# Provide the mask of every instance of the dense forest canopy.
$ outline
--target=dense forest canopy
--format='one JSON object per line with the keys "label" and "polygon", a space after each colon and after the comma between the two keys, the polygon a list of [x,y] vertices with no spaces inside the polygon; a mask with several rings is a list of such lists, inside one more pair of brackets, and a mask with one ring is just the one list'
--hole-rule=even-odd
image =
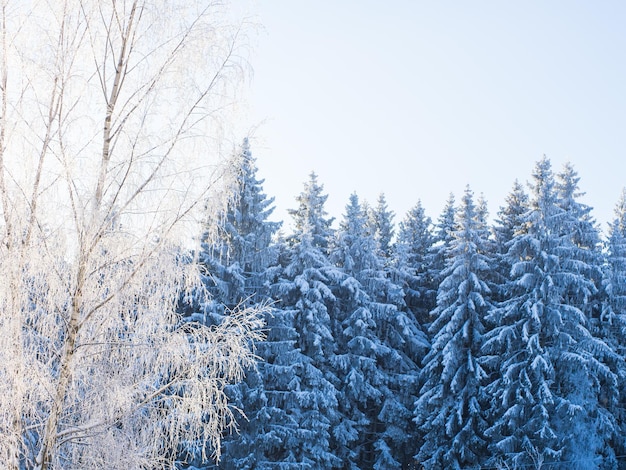
{"label": "dense forest canopy", "polygon": [[[204,241],[199,256],[206,268],[205,284],[214,300],[197,311],[211,322],[237,303],[272,303],[266,318],[267,338],[256,345],[260,361],[241,384],[229,388],[233,403],[245,413],[238,433],[225,437],[220,468],[343,468],[347,469],[454,468],[622,468],[626,466],[624,402],[625,281],[626,193],[617,204],[607,237],[601,234],[590,207],[581,202],[580,178],[571,163],[556,172],[546,156],[537,162],[526,185],[514,182],[504,205],[490,218],[486,201],[467,186],[459,200],[452,195],[434,223],[418,201],[398,224],[383,195],[372,205],[353,194],[336,224],[324,209],[328,195],[314,172],[290,209],[294,230],[287,234],[271,217],[273,199],[265,195],[247,139],[239,150],[240,184],[224,213],[218,238]],[[207,469],[214,467],[189,454],[188,464]]]}

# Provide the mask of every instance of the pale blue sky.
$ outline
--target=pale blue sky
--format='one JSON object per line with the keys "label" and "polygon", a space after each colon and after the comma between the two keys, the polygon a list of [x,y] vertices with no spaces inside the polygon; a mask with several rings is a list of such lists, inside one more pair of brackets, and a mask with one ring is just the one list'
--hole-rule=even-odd
{"label": "pale blue sky", "polygon": [[373,204],[383,191],[398,223],[419,198],[435,221],[451,191],[459,198],[468,183],[476,194],[484,193],[493,217],[509,192],[515,178],[527,182],[535,162],[546,154],[557,172],[565,161],[571,161],[581,177],[581,189],[587,193],[583,201],[594,207],[594,214],[604,229],[626,181],[626,1],[564,1],[258,0],[251,9],[263,26],[250,61],[255,73],[250,88],[251,124],[267,119],[256,131],[253,148],[267,195],[276,197],[276,217],[290,222],[285,209],[296,207],[295,198],[311,170],[315,171],[329,196],[327,210],[339,220],[352,191]]}

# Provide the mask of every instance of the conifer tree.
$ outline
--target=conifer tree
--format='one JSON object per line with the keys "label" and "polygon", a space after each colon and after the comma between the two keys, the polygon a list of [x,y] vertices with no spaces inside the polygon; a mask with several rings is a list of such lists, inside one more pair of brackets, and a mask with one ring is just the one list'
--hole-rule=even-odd
{"label": "conifer tree", "polygon": [[489,214],[487,201],[482,193],[481,193],[476,201],[476,219],[484,236],[483,254],[487,254],[490,265],[489,272],[484,279],[490,291],[490,297],[493,302],[494,294],[498,289],[497,281],[498,277],[495,273],[497,267],[496,248],[496,242],[493,236],[493,229],[489,222]]}
{"label": "conifer tree", "polygon": [[455,229],[451,234],[447,266],[443,273],[444,278],[438,290],[437,306],[432,313],[434,319],[429,330],[433,336],[432,347],[424,360],[423,385],[415,405],[416,422],[423,434],[423,444],[415,457],[426,469],[479,467],[485,456],[486,442],[482,434],[486,426],[481,400],[483,393],[482,385],[486,378],[480,359],[484,328],[483,319],[490,307],[488,287],[484,280],[490,268],[486,251],[488,231],[481,214],[473,201],[473,193],[467,188],[456,217]]}
{"label": "conifer tree", "polygon": [[372,276],[365,273],[378,268],[377,245],[370,229],[374,224],[369,225],[365,211],[360,205],[357,197],[353,194],[348,205],[335,242],[331,251],[331,261],[343,271],[340,281],[334,288],[338,302],[337,307],[333,312],[333,325],[338,348],[333,363],[338,379],[337,386],[342,419],[335,431],[342,444],[335,450],[344,463],[344,468],[355,469],[373,467],[376,457],[375,443],[378,437],[378,413],[385,393],[382,389],[385,385],[384,375],[377,365],[377,359],[382,347],[380,340],[376,335],[377,324],[370,306],[370,299],[361,283],[355,276],[368,280]]}
{"label": "conifer tree", "polygon": [[615,208],[615,217],[609,225],[606,243],[607,259],[604,276],[603,290],[605,294],[600,325],[600,330],[602,337],[610,347],[613,354],[608,362],[612,365],[612,370],[617,371],[619,394],[617,403],[612,404],[611,409],[617,421],[619,429],[615,437],[614,446],[618,455],[623,455],[626,451],[626,392],[626,241],[626,189],[624,189]]}
{"label": "conifer tree", "polygon": [[606,297],[603,312],[603,321],[605,333],[610,340],[615,351],[622,357],[626,357],[626,189],[624,189],[615,208],[615,217],[610,224],[606,243],[607,253],[607,265],[605,269],[604,286]]}
{"label": "conifer tree", "polygon": [[[451,192],[438,219],[435,228],[435,243],[440,243],[444,245],[448,244],[454,237],[453,234],[456,227],[456,210],[457,212],[455,197]],[[446,263],[444,259],[443,264],[445,269]]]}
{"label": "conifer tree", "polygon": [[[241,432],[239,438],[234,438],[227,450],[223,464],[219,468],[238,470],[244,469],[267,470],[275,469],[288,470],[307,468],[326,468],[328,461],[315,462],[311,456],[316,450],[311,447],[316,438],[314,410],[307,415],[307,408],[316,409],[310,399],[319,400],[311,391],[315,387],[310,382],[311,373],[319,375],[319,371],[311,363],[311,359],[302,354],[298,346],[300,336],[294,327],[294,310],[275,308],[266,319],[266,340],[258,343],[256,352],[261,359],[258,364],[258,374],[248,376],[244,387],[238,388],[241,400],[248,405],[244,410],[248,417],[246,432]],[[321,419],[319,424],[322,428],[328,425]],[[319,435],[323,438],[326,432],[322,429]],[[305,418],[313,421],[303,425]]]}
{"label": "conifer tree", "polygon": [[494,259],[495,267],[493,272],[493,276],[495,287],[492,294],[492,298],[499,302],[504,300],[508,295],[506,288],[510,277],[511,265],[511,259],[506,255],[512,242],[515,237],[525,233],[527,225],[524,218],[529,208],[529,198],[523,186],[516,179],[512,188],[505,200],[505,206],[501,207],[493,229],[494,241]]}
{"label": "conifer tree", "polygon": [[382,192],[378,197],[377,204],[369,213],[373,230],[374,239],[378,245],[378,249],[386,265],[388,264],[392,256],[393,246],[393,240],[395,233],[393,220],[395,216],[394,212],[389,209],[385,196]]}
{"label": "conifer tree", "polygon": [[334,354],[335,342],[331,328],[330,313],[336,300],[329,286],[335,282],[339,275],[337,269],[330,264],[326,255],[332,219],[327,219],[324,206],[327,196],[322,193],[324,187],[318,184],[315,174],[311,174],[303,192],[298,196],[299,208],[290,212],[294,218],[296,230],[289,239],[285,258],[287,262],[277,282],[271,288],[285,317],[289,318],[296,336],[296,346],[301,358],[291,365],[294,375],[277,408],[288,411],[297,429],[296,437],[280,443],[282,455],[288,456],[287,460],[281,460],[279,468],[291,468],[285,465],[297,463],[303,468],[331,468],[339,466],[341,462],[331,451],[331,431],[339,421],[337,397],[331,363]]}
{"label": "conifer tree", "polygon": [[456,213],[455,198],[453,193],[450,193],[449,197],[435,225],[433,244],[429,256],[429,270],[428,279],[429,287],[437,291],[440,284],[445,276],[442,274],[447,265],[448,252],[456,227],[455,223]]}
{"label": "conifer tree", "polygon": [[588,290],[580,285],[570,288],[567,299],[568,303],[575,305],[584,313],[591,322],[590,326],[595,329],[599,320],[601,308],[600,304],[601,296],[600,292],[602,281],[602,267],[604,263],[599,230],[595,221],[591,214],[592,208],[578,200],[586,193],[580,191],[578,184],[580,179],[570,162],[566,163],[556,179],[556,188],[558,196],[558,205],[563,211],[559,224],[561,228],[561,234],[566,242],[561,249],[561,256],[573,263],[577,263],[577,270],[586,276],[592,283]]}
{"label": "conifer tree", "polygon": [[544,157],[534,168],[530,209],[522,218],[528,229],[514,237],[507,254],[512,267],[507,299],[490,316],[496,326],[487,336],[484,352],[490,355],[497,379],[489,386],[495,419],[486,434],[490,440],[495,465],[499,457],[503,464],[514,466],[532,466],[541,461],[559,468],[589,468],[599,459],[612,460],[611,451],[606,445],[615,430],[612,417],[601,404],[603,394],[614,395],[616,382],[615,376],[600,359],[608,347],[589,332],[587,318],[578,303],[579,295],[590,295],[594,289],[594,280],[588,276],[589,268],[581,259],[570,259],[574,236],[566,231],[566,212],[561,203],[549,160]]}
{"label": "conifer tree", "polygon": [[399,226],[398,240],[395,246],[395,272],[394,277],[403,289],[405,294],[405,303],[420,325],[428,323],[428,315],[435,306],[436,302],[436,287],[429,277],[431,273],[430,268],[432,259],[431,252],[434,241],[431,218],[426,215],[423,205],[419,202],[409,211]]}
{"label": "conifer tree", "polygon": [[[610,420],[612,430],[604,423],[591,423],[589,427],[602,426],[596,439],[601,439],[602,443],[581,443],[575,448],[569,450],[571,456],[578,456],[597,451],[607,463],[613,459],[614,449],[610,447],[614,434],[616,403],[619,393],[615,380],[623,370],[621,366],[622,359],[605,343],[606,335],[602,332],[601,317],[604,294],[602,280],[605,261],[598,227],[591,213],[592,208],[578,199],[586,194],[579,189],[580,178],[571,163],[566,163],[556,179],[556,186],[559,207],[564,211],[559,223],[563,244],[559,251],[559,255],[566,268],[587,278],[589,283],[571,282],[563,298],[566,303],[579,309],[586,316],[586,326],[593,337],[590,351],[601,364],[609,368],[612,374],[598,374],[594,377],[596,389],[597,397],[584,395],[584,391],[579,392],[583,399],[599,403],[600,419]],[[603,446],[606,448],[590,450],[588,446]]]}
{"label": "conifer tree", "polygon": [[256,160],[251,153],[248,139],[246,137],[230,163],[236,168],[236,178],[231,198],[223,211],[205,222],[212,228],[204,232],[198,257],[201,264],[204,268],[203,284],[211,296],[210,304],[200,306],[205,323],[218,324],[225,311],[232,309],[245,303],[261,303],[268,295],[268,267],[276,265],[278,253],[276,248],[272,243],[272,238],[282,224],[268,220],[274,209],[273,205],[274,199],[266,196],[263,191],[263,180],[259,180],[256,175],[257,171]]}
{"label": "conifer tree", "polygon": [[400,468],[409,461],[411,455],[405,455],[406,443],[411,427],[411,414],[408,408],[414,399],[415,392],[417,364],[427,346],[424,336],[411,316],[400,310],[398,302],[403,305],[402,290],[387,277],[375,235],[369,231],[367,216],[354,193],[347,207],[331,256],[332,261],[341,268],[345,277],[336,289],[340,308],[335,311],[338,351],[335,362],[340,382],[342,413],[350,424],[354,439],[346,458],[354,468]]}
{"label": "conifer tree", "polygon": [[[487,229],[487,237],[489,236],[488,221],[489,214],[487,201],[483,193],[481,193],[478,198],[476,202],[476,218],[477,222],[483,226],[483,229]],[[487,238],[488,244],[491,241]]]}
{"label": "conifer tree", "polygon": [[309,180],[304,185],[304,190],[297,196],[298,208],[287,210],[294,220],[295,230],[290,239],[293,243],[294,238],[305,232],[311,234],[313,246],[320,248],[324,254],[328,254],[328,245],[333,233],[332,225],[334,218],[329,218],[325,208],[325,205],[328,195],[323,193],[324,190],[323,185],[319,184],[317,175],[312,171],[309,176]]}
{"label": "conifer tree", "polygon": [[[273,198],[268,198],[263,191],[263,180],[257,178],[256,160],[251,153],[247,137],[234,154],[231,163],[236,170],[233,193],[223,211],[205,222],[212,227],[204,233],[198,258],[203,270],[203,287],[210,295],[208,302],[191,302],[192,308],[190,320],[200,320],[203,324],[218,325],[229,312],[242,306],[267,303],[269,296],[269,285],[276,267],[278,252],[271,239],[281,224],[267,220],[273,212]],[[268,414],[264,383],[270,379],[263,374],[272,374],[271,367],[263,365],[261,369],[252,368],[247,371],[246,380],[228,389],[234,407],[245,413],[239,420],[239,432],[226,436],[223,442],[223,457],[220,468],[245,468],[245,462],[253,455],[261,460],[265,447],[260,444],[268,439],[265,433],[273,433],[277,423],[267,418]],[[189,455],[185,459],[200,466],[199,455]],[[273,319],[276,314],[269,311],[266,317],[266,322]],[[268,326],[271,331],[272,322]]]}

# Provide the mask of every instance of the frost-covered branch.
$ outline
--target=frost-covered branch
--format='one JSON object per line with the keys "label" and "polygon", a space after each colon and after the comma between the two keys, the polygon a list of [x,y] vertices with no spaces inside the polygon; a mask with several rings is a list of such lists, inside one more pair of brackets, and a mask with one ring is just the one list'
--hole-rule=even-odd
{"label": "frost-covered branch", "polygon": [[0,247],[0,378],[0,460],[9,468],[169,468],[181,441],[194,440],[219,454],[220,433],[234,421],[223,388],[240,377],[254,358],[250,343],[258,338],[259,312],[245,309],[217,328],[183,326],[176,309],[183,290],[199,278],[199,269],[183,255],[195,233],[198,208],[223,207],[222,190],[230,186],[233,172],[219,161],[228,107],[245,66],[238,54],[239,25],[232,26],[221,5],[205,1],[77,0],[19,2],[8,0],[0,2],[0,199],[2,243]]}

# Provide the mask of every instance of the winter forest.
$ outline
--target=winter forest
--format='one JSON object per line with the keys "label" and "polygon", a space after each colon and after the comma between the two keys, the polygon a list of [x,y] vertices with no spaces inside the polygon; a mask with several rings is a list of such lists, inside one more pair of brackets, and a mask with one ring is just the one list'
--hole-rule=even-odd
{"label": "winter forest", "polygon": [[572,164],[554,169],[546,156],[516,182],[502,207],[490,215],[486,201],[467,187],[459,198],[450,197],[438,218],[432,220],[419,202],[398,220],[382,195],[372,205],[352,194],[337,221],[326,212],[324,184],[311,172],[290,213],[293,230],[272,219],[273,197],[264,193],[252,142],[236,132],[238,93],[249,72],[246,20],[234,20],[225,3],[202,0],[0,0],[0,470],[404,469],[626,469],[626,192],[616,204],[614,219],[604,234],[582,199],[584,186]]}
{"label": "winter forest", "polygon": [[279,224],[269,220],[273,201],[265,195],[247,141],[241,147],[238,188],[218,223],[220,227],[214,238],[204,238],[198,258],[204,269],[204,285],[212,296],[208,304],[193,303],[184,316],[219,325],[225,313],[249,303],[262,303],[270,307],[265,316],[265,340],[255,344],[259,361],[242,383],[228,388],[232,403],[245,413],[239,432],[225,437],[220,468],[334,468],[367,469],[418,468],[437,469],[460,468],[622,468],[625,463],[624,379],[626,240],[626,193],[618,203],[607,236],[604,240],[588,206],[580,202],[579,176],[570,164],[555,174],[547,157],[537,162],[526,186],[516,182],[492,224],[484,201],[468,187],[457,202],[452,195],[434,223],[418,201],[397,226],[382,194],[374,206],[351,196],[336,230],[323,206],[327,196],[313,172],[291,211],[295,228],[292,234],[281,233]]}

